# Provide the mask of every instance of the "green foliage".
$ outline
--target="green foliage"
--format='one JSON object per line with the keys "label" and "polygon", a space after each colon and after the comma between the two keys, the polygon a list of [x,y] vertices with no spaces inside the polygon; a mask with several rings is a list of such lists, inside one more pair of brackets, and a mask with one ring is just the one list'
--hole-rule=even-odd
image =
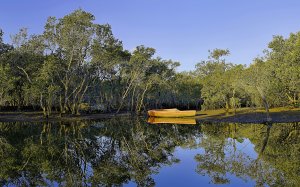
{"label": "green foliage", "polygon": [[3,106],[10,102],[13,98],[9,95],[13,92],[14,86],[15,77],[11,76],[11,71],[9,65],[4,65],[0,64],[0,106]]}
{"label": "green foliage", "polygon": [[156,57],[156,49],[142,45],[138,46],[131,52],[124,49],[122,41],[114,37],[110,24],[97,24],[93,15],[80,8],[61,18],[49,17],[45,23],[43,35],[29,35],[27,29],[23,28],[16,34],[12,36],[12,45],[4,44],[2,39],[3,33],[0,28],[0,64],[1,84],[0,106],[27,107],[36,107],[41,108],[46,116],[50,115],[53,109],[65,113],[80,114],[80,106],[82,102],[89,105],[91,110],[99,110],[108,112],[124,110],[140,113],[151,108],[175,107],[185,109],[193,108],[200,109],[201,103],[203,109],[212,109],[223,108],[227,110],[245,106],[259,107],[264,106],[268,112],[268,107],[284,106],[299,107],[300,93],[300,33],[293,33],[286,39],[281,36],[275,36],[269,44],[269,49],[264,51],[264,57],[256,58],[250,66],[236,65],[227,61],[226,57],[231,54],[228,49],[215,49],[209,52],[209,57],[196,65],[196,70],[189,72],[175,72],[180,63]]}
{"label": "green foliage", "polygon": [[240,82],[242,73],[245,68],[241,65],[234,65],[225,61],[227,60],[220,58],[229,54],[229,50],[216,49],[210,53],[209,60],[200,62],[196,66],[195,72],[201,80],[203,87],[201,91],[202,97],[204,100],[204,109],[209,109],[224,108],[229,109],[229,107],[235,108],[240,105],[240,101],[245,95]]}
{"label": "green foliage", "polygon": [[11,45],[3,43],[3,38],[2,38],[4,33],[3,32],[1,28],[0,29],[0,56],[5,53],[11,50],[12,50],[13,47]]}
{"label": "green foliage", "polygon": [[199,79],[199,78],[190,73],[184,72],[182,73],[178,73],[175,75],[174,82],[171,89],[175,95],[173,96],[178,103],[178,106],[186,106],[187,109],[189,109],[191,104],[195,105],[192,107],[200,108],[200,104],[199,101],[201,94],[202,86]]}
{"label": "green foliage", "polygon": [[294,33],[290,34],[289,38],[284,39],[280,36],[275,36],[272,42],[269,43],[269,47],[271,50],[268,55],[265,63],[266,63],[273,75],[273,80],[275,82],[271,85],[276,85],[278,88],[273,88],[273,92],[278,96],[280,95],[283,100],[284,104],[288,104],[296,106],[299,105],[300,81],[300,52],[299,48],[300,44],[300,32],[294,34]]}
{"label": "green foliage", "polygon": [[264,50],[265,56],[261,58],[255,58],[253,63],[248,67],[246,68],[241,65],[235,65],[226,62],[226,60],[222,57],[229,54],[229,50],[216,49],[211,52],[208,60],[200,62],[196,66],[195,74],[200,78],[203,85],[202,91],[202,97],[204,100],[204,108],[208,109],[225,108],[226,110],[240,106],[264,106],[268,112],[269,107],[288,106],[299,107],[300,81],[300,61],[299,57],[300,33],[291,34],[289,38],[285,39],[281,36],[275,36],[269,44],[270,50]]}

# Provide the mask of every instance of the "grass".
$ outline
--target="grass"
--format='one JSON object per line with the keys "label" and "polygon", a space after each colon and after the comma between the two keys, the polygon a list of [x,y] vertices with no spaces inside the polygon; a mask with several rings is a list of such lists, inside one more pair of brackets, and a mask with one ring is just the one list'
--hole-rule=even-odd
{"label": "grass", "polygon": [[[204,121],[227,122],[245,122],[256,123],[254,122],[261,123],[267,121],[267,117],[266,112],[264,108],[241,108],[236,110],[235,114],[234,110],[230,110],[227,112],[223,109],[214,110],[198,111],[197,114],[196,119],[200,121]],[[270,117],[272,118],[271,122],[300,122],[300,108],[292,108],[279,107],[277,108],[271,108],[269,111]]]}

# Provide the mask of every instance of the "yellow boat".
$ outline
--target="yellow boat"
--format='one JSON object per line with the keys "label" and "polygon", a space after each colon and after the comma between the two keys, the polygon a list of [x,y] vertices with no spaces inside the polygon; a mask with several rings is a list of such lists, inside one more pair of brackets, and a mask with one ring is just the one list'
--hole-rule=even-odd
{"label": "yellow boat", "polygon": [[155,124],[196,124],[196,120],[193,118],[161,118],[152,117],[148,118],[148,123]]}
{"label": "yellow boat", "polygon": [[150,110],[148,111],[148,115],[151,117],[191,117],[196,115],[196,110],[188,110],[182,111],[175,108],[176,109],[164,109]]}

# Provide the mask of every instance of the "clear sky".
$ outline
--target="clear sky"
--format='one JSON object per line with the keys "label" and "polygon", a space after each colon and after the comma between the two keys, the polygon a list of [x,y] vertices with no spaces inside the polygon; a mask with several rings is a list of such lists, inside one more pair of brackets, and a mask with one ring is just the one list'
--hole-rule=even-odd
{"label": "clear sky", "polygon": [[27,27],[30,34],[38,34],[42,33],[44,25],[48,16],[55,16],[60,18],[76,9],[80,8],[93,14],[96,18],[95,22],[100,24],[109,23],[112,27],[114,33],[117,38],[123,41],[125,49],[132,50],[137,46],[142,44],[148,47],[154,47],[157,51],[157,56],[161,56],[164,59],[170,59],[181,62],[181,66],[178,71],[194,69],[194,65],[201,60],[207,59],[209,49],[220,48],[227,48],[231,51],[231,55],[228,60],[237,64],[250,64],[255,57],[262,54],[263,49],[267,49],[267,44],[271,41],[273,35],[282,35],[286,37],[292,32],[300,31],[300,0],[105,0],[1,0],[0,5],[0,28],[2,28],[5,34],[4,38],[6,42],[10,42],[10,34],[14,34],[18,32],[19,28]]}

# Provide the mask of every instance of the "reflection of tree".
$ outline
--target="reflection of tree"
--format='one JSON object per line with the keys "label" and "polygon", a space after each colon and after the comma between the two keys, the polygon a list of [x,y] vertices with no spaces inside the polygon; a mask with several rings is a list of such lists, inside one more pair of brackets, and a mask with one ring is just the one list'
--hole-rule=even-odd
{"label": "reflection of tree", "polygon": [[[33,186],[55,185],[74,186],[96,185],[105,186],[118,186],[133,180],[138,186],[154,186],[155,182],[152,177],[164,165],[169,165],[180,161],[172,155],[177,146],[192,148],[203,148],[205,153],[196,155],[195,158],[198,163],[196,171],[200,174],[210,176],[213,183],[223,184],[231,182],[229,175],[233,175],[246,181],[250,179],[256,181],[257,186],[269,185],[274,186],[300,186],[298,178],[300,174],[299,164],[300,160],[300,130],[299,123],[289,124],[258,125],[224,124],[192,126],[186,125],[149,125],[138,119],[114,119],[96,122],[48,123],[40,124],[18,123],[0,123],[0,185]],[[255,147],[258,157],[248,155],[242,150],[238,148],[243,142],[248,138]]]}
{"label": "reflection of tree", "polygon": [[195,157],[196,161],[199,162],[196,171],[197,172],[202,175],[207,175],[211,177],[211,182],[215,184],[223,184],[230,183],[230,179],[228,178],[227,173],[234,171],[237,176],[245,180],[246,180],[247,176],[245,173],[246,169],[243,165],[249,163],[249,158],[243,156],[241,152],[236,150],[236,144],[243,141],[241,138],[237,137],[237,124],[231,124],[229,125],[225,124],[220,124],[216,125],[203,125],[202,130],[203,130],[204,138],[201,139],[200,147],[204,148],[204,154],[197,154]]}
{"label": "reflection of tree", "polygon": [[198,126],[159,126],[147,125],[136,119],[112,119],[101,122],[94,122],[90,125],[84,122],[62,123],[57,124],[47,123],[34,125],[21,123],[4,123],[0,124],[0,156],[1,162],[0,179],[0,184],[5,185],[10,184],[19,186],[22,185],[51,185],[56,184],[68,186],[102,185],[106,186],[119,185],[126,183],[131,180],[135,181],[139,186],[153,186],[155,183],[151,176],[158,171],[161,165],[171,164],[178,161],[172,154],[176,146],[181,145],[190,146],[195,146],[196,138],[199,133]]}
{"label": "reflection of tree", "polygon": [[[153,186],[155,183],[151,177],[151,175],[157,172],[161,164],[171,164],[177,161],[177,159],[173,157],[172,153],[174,150],[175,146],[182,144],[191,138],[196,139],[190,135],[198,132],[197,129],[193,130],[194,127],[181,126],[171,126],[167,125],[163,126],[143,125],[140,120],[131,121],[132,124],[126,125],[127,122],[112,123],[104,128],[102,128],[105,137],[110,137],[117,142],[115,145],[117,151],[110,155],[111,162],[118,165],[118,168],[124,168],[123,174],[126,173],[128,179],[132,179],[140,186]],[[103,171],[103,164],[98,161],[97,171]],[[92,178],[95,180],[100,181],[97,174]],[[102,141],[107,141],[107,139],[102,139]]]}
{"label": "reflection of tree", "polygon": [[[299,123],[294,123],[292,124],[273,124],[272,129],[271,127],[268,143],[264,150],[263,154],[261,155],[261,159],[273,166],[278,170],[282,172],[283,181],[287,182],[287,186],[300,186],[300,182],[299,178],[300,174],[300,170],[299,166],[300,162],[300,128]],[[265,129],[264,132],[268,132]]]}
{"label": "reflection of tree", "polygon": [[[229,175],[234,175],[244,180],[248,180],[251,179],[255,181],[257,186],[262,186],[266,185],[275,186],[280,186],[284,185],[291,186],[300,186],[299,176],[300,172],[299,166],[300,160],[300,127],[296,124],[282,124],[250,125],[224,124],[220,124],[216,125],[203,125],[202,129],[204,137],[199,145],[205,150],[205,153],[196,155],[195,158],[198,163],[196,171],[202,175],[207,175],[211,177],[211,181],[216,184],[221,183],[230,183]],[[258,154],[258,158],[252,158],[241,150],[236,150],[236,144],[242,142],[242,138],[247,138],[255,145],[255,149]]]}

